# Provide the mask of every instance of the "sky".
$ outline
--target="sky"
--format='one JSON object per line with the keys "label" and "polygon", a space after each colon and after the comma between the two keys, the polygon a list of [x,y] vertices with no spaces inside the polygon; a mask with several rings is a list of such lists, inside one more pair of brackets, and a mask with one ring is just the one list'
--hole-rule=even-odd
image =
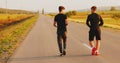
{"label": "sky", "polygon": [[[6,8],[13,9],[20,9],[25,10],[36,11],[40,10],[39,11],[43,9],[43,7],[45,11],[48,12],[57,12],[58,10],[58,6],[62,6],[61,5],[66,7],[66,11],[73,10],[78,10],[85,9],[89,8],[94,5],[98,7],[105,6],[120,6],[120,0],[0,0],[0,7],[4,8],[8,7]],[[6,4],[7,2],[7,6]]]}

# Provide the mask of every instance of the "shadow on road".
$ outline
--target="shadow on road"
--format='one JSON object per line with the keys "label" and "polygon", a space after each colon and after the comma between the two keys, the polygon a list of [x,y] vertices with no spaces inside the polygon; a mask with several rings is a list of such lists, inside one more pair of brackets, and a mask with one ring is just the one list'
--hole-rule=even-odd
{"label": "shadow on road", "polygon": [[58,58],[56,59],[63,58],[69,58],[82,57],[90,57],[92,55],[87,54],[85,55],[71,55],[61,56],[63,57],[56,55],[51,56],[47,56],[35,57],[30,57],[18,58],[12,58],[7,61],[22,61],[35,60],[45,60],[50,59],[54,59]]}

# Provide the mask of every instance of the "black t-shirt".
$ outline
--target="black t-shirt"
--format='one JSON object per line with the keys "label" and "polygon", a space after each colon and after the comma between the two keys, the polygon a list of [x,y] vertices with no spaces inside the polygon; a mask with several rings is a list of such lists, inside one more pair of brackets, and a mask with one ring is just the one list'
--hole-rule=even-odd
{"label": "black t-shirt", "polygon": [[67,31],[65,20],[67,19],[67,16],[64,14],[57,14],[54,19],[55,22],[56,20],[57,24],[57,32],[63,32]]}
{"label": "black t-shirt", "polygon": [[91,29],[98,29],[100,27],[98,26],[102,26],[104,22],[103,21],[102,17],[96,13],[93,13],[89,15],[88,16],[86,23]]}

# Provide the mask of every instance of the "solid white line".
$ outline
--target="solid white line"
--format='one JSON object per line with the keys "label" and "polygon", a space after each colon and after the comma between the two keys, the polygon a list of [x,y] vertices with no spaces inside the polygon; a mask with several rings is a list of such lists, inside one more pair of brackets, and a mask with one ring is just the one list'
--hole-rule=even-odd
{"label": "solid white line", "polygon": [[91,50],[92,50],[92,48],[86,44],[84,42],[83,44],[84,46]]}

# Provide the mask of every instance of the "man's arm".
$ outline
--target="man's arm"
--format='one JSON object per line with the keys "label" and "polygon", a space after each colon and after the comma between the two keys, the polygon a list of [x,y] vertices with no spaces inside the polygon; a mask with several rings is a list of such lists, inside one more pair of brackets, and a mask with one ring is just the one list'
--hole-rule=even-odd
{"label": "man's arm", "polygon": [[91,27],[90,22],[89,24],[90,20],[90,17],[88,16],[86,21],[86,25],[89,27]]}
{"label": "man's arm", "polygon": [[102,26],[104,23],[102,17],[100,15],[100,22],[99,26]]}
{"label": "man's arm", "polygon": [[55,15],[54,20],[53,26],[56,27],[57,27],[57,19]]}
{"label": "man's arm", "polygon": [[67,27],[68,24],[67,15],[65,15],[65,23]]}
{"label": "man's arm", "polygon": [[65,21],[66,27],[68,24],[68,20],[66,18]]}
{"label": "man's arm", "polygon": [[58,22],[54,21],[53,26],[56,27],[57,27],[57,23]]}

